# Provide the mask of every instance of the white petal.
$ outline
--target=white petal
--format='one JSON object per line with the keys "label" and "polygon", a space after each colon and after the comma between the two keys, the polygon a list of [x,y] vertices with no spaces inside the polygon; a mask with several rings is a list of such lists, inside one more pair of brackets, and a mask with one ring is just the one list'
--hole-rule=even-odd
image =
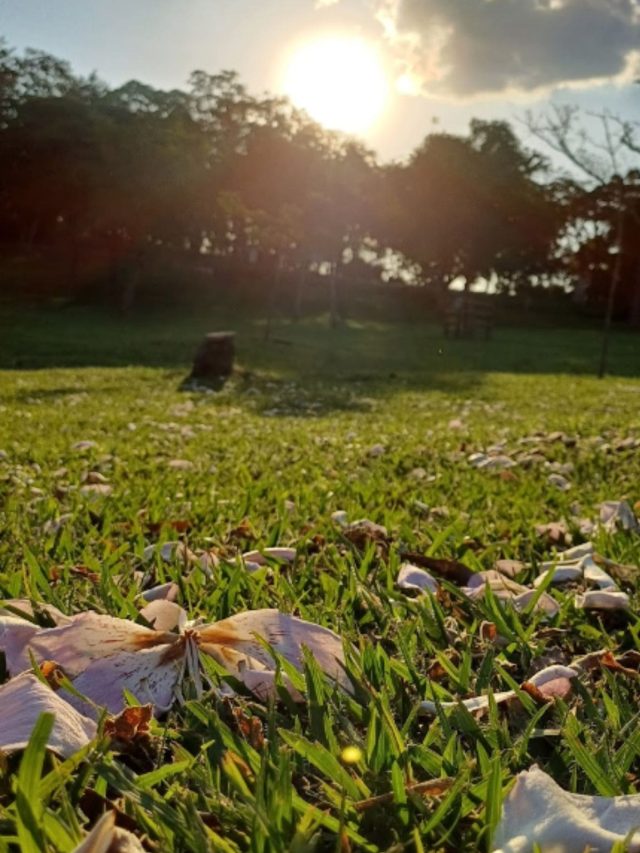
{"label": "white petal", "polygon": [[609,851],[616,842],[621,843],[630,832],[634,831],[628,850],[638,853],[640,849],[640,836],[636,830],[640,823],[640,795],[612,797],[601,797],[572,794],[559,787],[550,777],[535,765],[527,771],[520,773],[503,806],[503,813],[494,838],[495,853],[533,853],[534,845],[543,853],[582,853],[586,850]]}
{"label": "white petal", "polygon": [[561,474],[557,473],[552,473],[547,478],[550,485],[552,485],[562,491],[567,491],[571,489],[571,484],[569,480]]}
{"label": "white petal", "polygon": [[[544,611],[547,615],[552,616],[559,612],[560,607],[554,598],[546,592],[543,592],[536,601],[535,609]],[[513,597],[513,605],[516,610],[521,611],[525,609],[529,604],[531,600],[537,593],[535,590],[528,590],[518,595]]]}
{"label": "white petal", "polygon": [[439,586],[438,582],[427,572],[420,568],[409,563],[403,563],[400,567],[396,582],[401,589],[406,589],[422,591],[428,591],[434,594],[438,592]]}
{"label": "white petal", "polygon": [[[554,665],[541,670],[526,680],[539,688],[552,681],[563,679],[571,679],[578,676],[578,671],[574,669],[560,665]],[[456,708],[461,704],[471,712],[486,709],[489,705],[489,694],[484,694],[459,701],[441,702],[441,707],[445,710]],[[516,690],[493,693],[493,699],[496,704],[500,704],[517,696]],[[426,700],[420,703],[420,710],[424,713],[434,715],[438,712],[436,702]]]}
{"label": "white petal", "polygon": [[177,630],[181,631],[185,627],[187,620],[187,615],[181,606],[172,601],[162,600],[153,600],[140,611],[141,615],[151,624],[156,631],[164,631],[162,632]]}
{"label": "white petal", "polygon": [[8,671],[12,676],[30,668],[28,649],[29,643],[42,629],[30,622],[17,616],[3,615],[0,618],[0,651],[4,653]]}
{"label": "white petal", "polygon": [[579,673],[577,669],[559,664],[555,664],[547,667],[539,671],[526,680],[535,686],[539,688],[552,681],[563,679],[569,680],[578,677]]}
{"label": "white petal", "polygon": [[29,646],[37,660],[54,660],[72,678],[84,671],[91,662],[123,652],[134,652],[178,640],[177,636],[149,629],[129,621],[89,611],[75,616],[70,624],[59,628],[40,630],[30,642]]}
{"label": "white petal", "polygon": [[597,565],[592,556],[584,559],[583,568],[585,581],[596,585],[600,590],[613,589],[617,589],[617,585],[613,578]]}
{"label": "white petal", "polygon": [[[33,618],[35,614],[33,603],[28,599],[7,599],[3,601],[0,609],[0,613],[4,613],[16,615],[14,611],[19,611],[29,617]],[[57,625],[67,624],[71,622],[71,618],[62,613],[58,608],[53,605],[42,602],[38,602],[35,609],[47,614],[52,621]]]}
{"label": "white petal", "polygon": [[599,508],[600,520],[607,531],[613,532],[617,529],[632,531],[636,531],[640,530],[640,526],[630,505],[625,501],[608,501],[601,504]]}
{"label": "white petal", "polygon": [[592,542],[589,541],[584,543],[574,546],[559,553],[557,556],[559,562],[569,562],[567,561],[582,559],[583,557],[593,555],[594,551],[594,547]]}
{"label": "white petal", "polygon": [[179,592],[179,588],[177,584],[173,582],[167,582],[153,587],[140,593],[139,597],[148,602],[160,600],[174,601]]}
{"label": "white petal", "polygon": [[622,609],[624,610],[629,609],[630,603],[628,595],[624,592],[612,590],[593,590],[584,593],[575,597],[575,604],[576,608],[610,610]]}
{"label": "white petal", "polygon": [[[462,705],[469,711],[472,712],[483,710],[489,707],[489,695],[485,694],[458,701],[444,701],[439,703],[443,710],[448,710],[456,708]],[[514,698],[518,694],[513,690],[498,692],[493,694],[493,699],[496,704],[500,704],[508,700]],[[425,700],[420,703],[420,711],[426,714],[433,715],[437,715],[437,705],[434,701]]]}
{"label": "white petal", "polygon": [[[75,688],[98,706],[106,707],[111,714],[117,714],[125,707],[124,690],[131,692],[141,704],[152,703],[157,712],[167,711],[173,703],[178,680],[184,664],[185,642],[180,638],[177,644],[160,646],[135,652],[120,652],[109,657],[93,661],[73,682]],[[69,696],[68,700],[72,705],[88,712],[85,704],[75,697]]]}
{"label": "white petal", "polygon": [[266,565],[271,560],[279,562],[290,563],[294,561],[297,553],[295,548],[277,547],[270,547],[260,550],[256,550],[245,552],[242,556],[243,561],[260,565]]}
{"label": "white petal", "polygon": [[73,853],[110,853],[110,851],[117,851],[117,853],[144,853],[144,848],[136,836],[126,830],[115,826],[115,811],[106,811],[81,844],[74,848]]}
{"label": "white petal", "polygon": [[350,682],[340,664],[344,662],[343,643],[340,637],[328,629],[283,613],[275,609],[263,609],[241,613],[216,623],[196,629],[201,644],[212,644],[243,652],[269,668],[273,668],[273,660],[261,643],[255,637],[262,638],[273,647],[275,651],[299,669],[302,669],[302,646],[306,647],[312,654],[320,667],[346,689],[350,689]]}
{"label": "white petal", "polygon": [[146,546],[141,557],[146,562],[152,560],[157,553],[163,561],[169,563],[175,561],[183,563],[195,563],[199,561],[197,557],[182,541],[174,541],[170,542],[166,542],[161,545],[157,544]]}
{"label": "white petal", "polygon": [[[275,670],[243,668],[233,673],[234,677],[241,682],[260,700],[265,702],[272,698],[278,698],[278,692]],[[294,701],[298,702],[303,701],[304,698],[300,692],[295,689],[284,673],[281,677],[281,684],[289,693]]]}
{"label": "white petal", "polygon": [[48,742],[48,748],[65,758],[73,754],[92,740],[96,734],[96,724],[90,719],[80,714],[51,689],[30,673],[25,673],[0,686],[0,750],[8,753],[25,747],[40,714],[44,712],[54,713],[55,721]]}
{"label": "white petal", "polygon": [[553,568],[547,569],[537,576],[534,581],[534,586],[537,587],[543,583],[547,578],[549,574],[553,575],[550,583],[555,585],[564,583],[577,581],[582,578],[583,572],[581,564],[571,565],[562,565],[558,564]]}

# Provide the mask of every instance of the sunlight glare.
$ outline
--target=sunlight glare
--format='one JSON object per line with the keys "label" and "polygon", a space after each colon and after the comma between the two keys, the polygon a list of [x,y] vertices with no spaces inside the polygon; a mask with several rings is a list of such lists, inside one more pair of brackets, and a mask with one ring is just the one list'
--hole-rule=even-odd
{"label": "sunlight glare", "polygon": [[388,92],[388,82],[382,62],[374,46],[362,39],[353,37],[325,37],[299,45],[290,56],[284,75],[284,90],[295,105],[306,110],[310,116],[328,128],[354,134],[364,133],[371,128],[384,110]]}

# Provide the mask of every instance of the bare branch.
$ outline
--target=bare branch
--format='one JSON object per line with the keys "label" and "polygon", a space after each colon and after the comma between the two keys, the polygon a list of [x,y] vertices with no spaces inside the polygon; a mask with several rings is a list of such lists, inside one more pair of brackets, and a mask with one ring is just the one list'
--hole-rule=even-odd
{"label": "bare branch", "polygon": [[530,112],[526,113],[525,123],[530,132],[552,149],[561,154],[590,179],[598,184],[606,183],[610,175],[610,169],[599,157],[594,157],[589,148],[593,146],[584,129],[577,123],[580,113],[577,107],[569,105],[553,107],[551,112],[536,117]]}

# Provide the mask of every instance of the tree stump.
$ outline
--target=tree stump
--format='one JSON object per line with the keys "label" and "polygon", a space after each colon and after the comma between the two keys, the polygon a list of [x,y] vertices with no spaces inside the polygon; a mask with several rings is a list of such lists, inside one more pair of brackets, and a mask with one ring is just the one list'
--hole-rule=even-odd
{"label": "tree stump", "polygon": [[235,332],[216,332],[207,334],[196,353],[190,378],[214,382],[230,376],[233,371],[235,352]]}

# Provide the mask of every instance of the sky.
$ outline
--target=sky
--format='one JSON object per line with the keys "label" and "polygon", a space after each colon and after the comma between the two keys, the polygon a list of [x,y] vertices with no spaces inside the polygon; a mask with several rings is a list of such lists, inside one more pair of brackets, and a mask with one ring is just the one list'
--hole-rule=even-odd
{"label": "sky", "polygon": [[[472,117],[511,120],[526,141],[527,131],[522,119],[528,110],[539,112],[556,103],[576,103],[587,113],[608,110],[626,119],[640,120],[640,86],[632,82],[640,76],[640,0],[0,0],[0,34],[18,51],[31,46],[69,60],[78,74],[96,73],[114,87],[135,78],[160,88],[185,87],[191,70],[235,69],[252,92],[293,93],[328,123],[354,118],[356,133],[385,160],[404,158],[434,129],[464,134]],[[320,90],[332,80],[338,91],[330,97],[342,108],[334,113]],[[309,46],[320,41],[321,46],[313,55]],[[368,62],[358,60],[359,53],[367,52]]]}

